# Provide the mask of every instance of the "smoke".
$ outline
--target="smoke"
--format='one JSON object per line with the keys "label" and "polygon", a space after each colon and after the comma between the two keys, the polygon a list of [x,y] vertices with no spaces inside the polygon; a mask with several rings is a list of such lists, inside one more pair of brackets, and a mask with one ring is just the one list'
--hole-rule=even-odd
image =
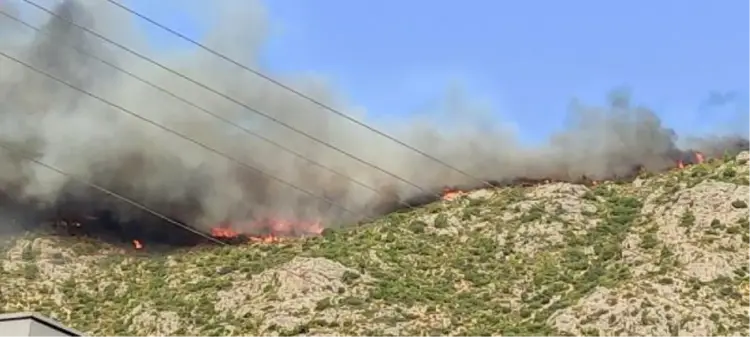
{"label": "smoke", "polygon": [[[238,225],[247,220],[268,217],[323,220],[324,224],[357,220],[381,212],[384,206],[449,185],[479,186],[482,182],[454,171],[337,116],[289,92],[206,53],[191,51],[165,56],[148,49],[142,32],[132,25],[131,20],[103,2],[89,3],[69,0],[58,2],[51,11],[102,34],[240,101],[381,169],[376,169],[259,116],[250,114],[242,107],[133,56],[61,20],[47,17],[39,25],[43,32],[33,34],[26,28],[3,19],[0,25],[3,36],[14,36],[2,43],[3,51],[67,82],[187,136],[249,166],[256,167],[313,194],[333,200],[338,206],[311,196],[127,114],[4,58],[0,62],[0,142],[26,152],[75,176],[93,182],[203,230],[221,221],[232,221]],[[487,110],[458,90],[450,90],[436,113],[386,125],[388,133],[480,179],[500,181],[516,178],[601,179],[631,174],[635,168],[659,170],[671,167],[683,152],[676,147],[677,136],[648,108],[632,105],[628,92],[616,91],[605,108],[573,103],[569,126],[542,146],[522,146],[511,130],[487,116]],[[67,177],[0,151],[0,190],[15,200],[22,200],[46,207],[65,205],[83,211],[104,208],[115,210],[123,218],[143,216],[133,208],[76,183]],[[205,44],[256,69],[269,29],[264,9],[257,1],[216,2],[213,28],[205,38]],[[227,125],[92,58],[80,54],[68,46],[72,45],[113,63],[223,117],[248,128],[346,176],[339,175]],[[363,115],[320,78],[304,75],[281,79],[315,99],[362,119]],[[748,146],[735,136],[693,140],[694,148],[715,154]]]}

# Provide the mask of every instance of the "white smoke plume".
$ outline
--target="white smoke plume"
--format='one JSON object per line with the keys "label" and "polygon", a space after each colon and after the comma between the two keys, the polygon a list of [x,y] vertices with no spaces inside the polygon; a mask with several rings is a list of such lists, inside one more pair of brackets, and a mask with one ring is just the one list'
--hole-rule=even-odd
{"label": "white smoke plume", "polygon": [[[113,46],[69,24],[19,2],[17,6],[36,12],[30,21],[42,29],[40,34],[5,18],[0,19],[1,50],[67,82],[308,191],[335,201],[344,209],[291,188],[72,89],[5,58],[0,58],[0,142],[34,154],[36,159],[93,182],[202,229],[222,221],[242,221],[270,216],[297,219],[323,219],[325,224],[357,220],[383,211],[386,204],[435,191],[446,185],[480,186],[481,182],[439,164],[318,107],[292,93],[213,56],[193,50],[165,56],[149,50],[143,34],[123,12],[104,2],[61,1],[43,3],[53,12],[121,43],[244,103],[401,178],[388,175],[252,113],[242,107]],[[598,179],[627,175],[639,167],[658,171],[672,166],[682,152],[675,146],[676,136],[646,107],[632,106],[628,95],[616,91],[607,107],[573,106],[570,127],[541,146],[523,146],[505,126],[484,116],[485,111],[455,90],[445,97],[439,124],[434,116],[404,120],[386,126],[386,132],[480,179],[498,181],[515,178]],[[0,189],[12,199],[53,206],[75,199],[79,208],[117,208],[123,217],[135,214],[132,209],[37,165],[0,152]],[[267,17],[259,1],[215,1],[214,26],[205,38],[205,44],[255,69],[268,33]],[[74,45],[152,82],[208,110],[252,130],[376,190],[370,190],[215,119],[186,104],[70,48]],[[322,102],[362,119],[363,115],[321,79],[313,76],[296,76],[281,80]],[[710,155],[748,146],[737,137],[719,137],[695,142]],[[1,10],[18,17],[20,11],[3,0]]]}

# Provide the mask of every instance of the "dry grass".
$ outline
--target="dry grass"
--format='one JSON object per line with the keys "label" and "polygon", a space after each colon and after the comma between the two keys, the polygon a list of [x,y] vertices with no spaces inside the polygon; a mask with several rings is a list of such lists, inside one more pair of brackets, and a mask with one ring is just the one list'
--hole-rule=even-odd
{"label": "dry grass", "polygon": [[748,335],[748,176],[747,154],[622,184],[604,183],[595,188],[559,183],[534,187],[478,191],[451,202],[435,203],[413,212],[393,214],[367,226],[346,231],[329,232],[323,237],[279,244],[205,248],[159,256],[135,256],[96,242],[28,235],[7,244],[2,259],[0,305],[2,311],[39,311],[72,327],[95,335],[295,335],[300,334],[441,335],[712,335]]}

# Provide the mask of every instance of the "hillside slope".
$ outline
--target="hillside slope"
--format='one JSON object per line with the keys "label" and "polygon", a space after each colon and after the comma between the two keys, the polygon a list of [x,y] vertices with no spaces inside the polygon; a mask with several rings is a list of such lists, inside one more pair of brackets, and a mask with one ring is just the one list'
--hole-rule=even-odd
{"label": "hillside slope", "polygon": [[125,254],[120,249],[75,238],[44,237],[30,234],[7,243],[2,253],[0,311],[38,311],[86,333],[105,335],[367,334],[371,335],[438,334],[461,335],[563,334],[612,335],[746,335],[748,331],[748,194],[748,152],[733,159],[711,162],[622,184],[604,183],[592,188],[565,183],[476,191],[455,201],[435,203],[415,211],[393,214],[363,228],[327,233],[324,237],[274,244],[200,248],[161,256]]}

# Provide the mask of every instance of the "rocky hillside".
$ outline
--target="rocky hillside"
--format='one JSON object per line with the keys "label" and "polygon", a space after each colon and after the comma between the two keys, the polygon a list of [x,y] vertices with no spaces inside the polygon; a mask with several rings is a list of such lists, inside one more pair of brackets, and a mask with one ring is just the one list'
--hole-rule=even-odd
{"label": "rocky hillside", "polygon": [[43,237],[31,234],[9,241],[2,250],[0,309],[4,311],[38,311],[84,332],[99,335],[227,335],[258,334],[479,335],[550,334],[601,335],[748,335],[748,321],[748,153],[621,184],[604,182],[592,188],[558,182],[534,187],[476,191],[453,201],[435,203],[415,211],[393,214],[367,226],[351,230],[328,232],[322,237],[283,243],[196,249],[159,256],[127,253],[117,248],[79,239]]}

